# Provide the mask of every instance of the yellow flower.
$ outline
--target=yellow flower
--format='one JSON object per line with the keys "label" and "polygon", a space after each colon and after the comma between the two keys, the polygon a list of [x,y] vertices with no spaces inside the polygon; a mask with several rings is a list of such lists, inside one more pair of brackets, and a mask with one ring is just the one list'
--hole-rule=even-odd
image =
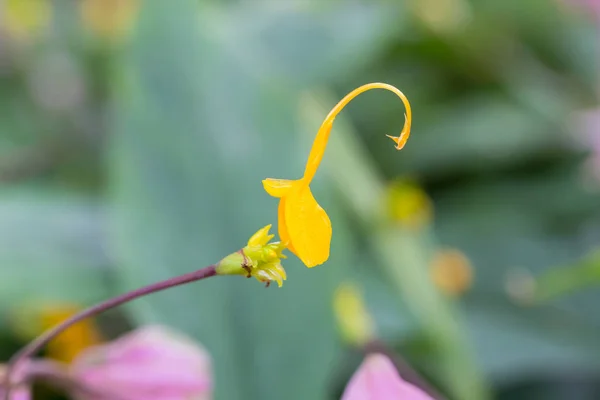
{"label": "yellow flower", "polygon": [[320,164],[327,144],[334,119],[338,114],[353,98],[366,91],[373,89],[384,89],[395,93],[403,102],[406,109],[405,118],[405,124],[399,136],[395,137],[388,135],[396,144],[396,149],[402,149],[409,137],[411,124],[411,111],[409,102],[403,93],[393,86],[382,83],[370,83],[357,88],[344,97],[329,113],[320,127],[309,155],[303,177],[296,180],[273,179],[269,178],[263,181],[264,188],[269,195],[280,199],[278,210],[278,227],[280,239],[290,251],[296,255],[308,268],[323,264],[329,257],[332,229],[330,220],[326,212],[322,209],[313,196],[309,186]]}
{"label": "yellow flower", "polygon": [[468,24],[472,17],[473,11],[469,1],[465,0],[411,0],[409,4],[418,19],[429,28],[439,34],[446,35],[451,35],[459,33]]}
{"label": "yellow flower", "polygon": [[50,20],[52,11],[49,0],[6,0],[3,5],[0,2],[0,22],[4,23],[5,28],[10,35],[16,38],[26,38],[38,32],[45,27],[46,27]]}
{"label": "yellow flower", "polygon": [[118,39],[126,35],[133,25],[140,6],[139,0],[82,0],[80,3],[82,20],[87,28],[99,36],[109,39]]}
{"label": "yellow flower", "polygon": [[279,242],[268,243],[275,236],[268,233],[272,225],[267,225],[255,233],[249,240],[246,246],[239,251],[231,254],[220,261],[216,268],[217,275],[244,275],[248,277],[255,277],[258,281],[266,283],[268,287],[271,281],[276,281],[280,288],[287,278],[286,273],[281,264],[281,259],[287,258],[282,253],[286,246]]}
{"label": "yellow flower", "polygon": [[338,327],[343,338],[347,342],[357,347],[363,346],[375,339],[376,335],[375,324],[365,305],[360,289],[355,285],[351,283],[342,283],[335,292],[333,305],[338,324]]}
{"label": "yellow flower", "polygon": [[407,181],[399,181],[388,186],[387,199],[388,214],[392,219],[409,228],[416,229],[423,227],[431,221],[433,212],[433,208],[430,200],[427,195],[419,186]]}
{"label": "yellow flower", "polygon": [[[48,356],[59,361],[68,362],[72,361],[81,351],[97,344],[101,343],[101,335],[93,320],[86,319],[71,326],[66,330],[48,343],[47,348]],[[62,305],[54,307],[46,307],[40,312],[41,332],[46,330],[60,323],[80,311],[79,307],[72,305]]]}
{"label": "yellow flower", "polygon": [[[20,309],[13,319],[13,327],[24,340],[31,340],[41,333],[65,320],[75,314],[81,311],[81,307],[74,304],[66,303],[51,303],[43,306],[35,305],[27,306]],[[102,336],[93,319],[86,319],[73,325],[48,343],[47,348],[47,357],[58,361],[67,362],[71,361],[83,350],[98,344],[102,342]]]}
{"label": "yellow flower", "polygon": [[462,294],[469,289],[473,280],[472,266],[469,260],[461,251],[453,249],[447,249],[445,250],[439,250],[434,257],[431,268],[432,279],[440,291],[450,296],[457,296]]}

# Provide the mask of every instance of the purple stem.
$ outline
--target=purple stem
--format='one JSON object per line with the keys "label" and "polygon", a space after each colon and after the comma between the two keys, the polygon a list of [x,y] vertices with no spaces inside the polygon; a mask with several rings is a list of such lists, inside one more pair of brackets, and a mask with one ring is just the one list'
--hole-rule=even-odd
{"label": "purple stem", "polygon": [[196,271],[151,284],[115,297],[93,306],[78,313],[70,317],[61,323],[43,333],[15,354],[7,363],[6,374],[4,378],[4,385],[6,389],[3,400],[10,400],[11,382],[10,376],[13,369],[20,362],[33,356],[50,341],[72,325],[85,319],[149,294],[157,292],[177,286],[207,278],[216,275],[216,265],[211,265]]}

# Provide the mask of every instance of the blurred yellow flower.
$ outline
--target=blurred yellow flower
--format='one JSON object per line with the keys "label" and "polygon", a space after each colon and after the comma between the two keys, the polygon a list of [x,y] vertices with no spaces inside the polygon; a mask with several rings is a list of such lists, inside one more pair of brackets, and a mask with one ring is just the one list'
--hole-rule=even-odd
{"label": "blurred yellow flower", "polygon": [[[47,344],[47,356],[59,361],[68,362],[72,361],[82,350],[100,343],[102,340],[100,332],[98,328],[92,319],[86,319],[71,326],[61,334]],[[75,305],[63,305],[55,307],[46,307],[40,312],[41,332],[51,328],[82,310]]]}
{"label": "blurred yellow flower", "polygon": [[451,296],[457,296],[463,294],[471,287],[473,279],[473,270],[470,262],[466,255],[460,251],[455,249],[446,249],[437,251],[431,263],[431,274],[433,281],[438,288],[444,293]]}
{"label": "blurred yellow flower", "polygon": [[117,39],[125,36],[132,27],[139,9],[139,0],[81,0],[80,5],[81,17],[85,27],[98,36],[110,39]]}
{"label": "blurred yellow flower", "polygon": [[428,27],[439,34],[450,35],[460,32],[471,21],[473,12],[472,8],[468,1],[464,0],[411,0],[409,4],[416,16]]}
{"label": "blurred yellow flower", "polygon": [[9,35],[15,38],[20,39],[29,37],[37,33],[48,25],[51,18],[52,9],[49,0],[5,0],[0,5],[0,20]]}
{"label": "blurred yellow flower", "polygon": [[279,242],[268,243],[275,236],[269,233],[271,225],[267,225],[256,232],[249,240],[246,246],[239,251],[231,254],[220,261],[215,268],[218,275],[244,275],[248,277],[255,277],[258,281],[266,283],[269,285],[271,281],[275,281],[280,288],[287,276],[285,271],[281,264],[281,259],[287,257],[282,253],[286,246]]}
{"label": "blurred yellow flower", "polygon": [[417,229],[422,227],[430,223],[433,215],[433,206],[427,194],[417,185],[407,181],[398,181],[388,186],[387,197],[387,203],[388,215],[394,220],[410,228]]}
{"label": "blurred yellow flower", "polygon": [[[82,308],[74,304],[66,303],[55,303],[41,306],[37,305],[20,308],[18,316],[14,319],[16,332],[26,340],[30,340],[82,310]],[[102,336],[93,319],[86,319],[77,323],[70,327],[47,344],[47,357],[59,361],[67,363],[71,361],[83,350],[102,342]]]}
{"label": "blurred yellow flower", "polygon": [[356,285],[346,282],[339,286],[334,295],[333,307],[341,336],[347,343],[360,348],[376,338],[376,334],[375,324],[364,303],[361,291]]}
{"label": "blurred yellow flower", "polygon": [[327,214],[316,201],[309,186],[320,164],[327,144],[334,119],[338,114],[353,98],[366,91],[373,89],[384,89],[395,93],[404,103],[406,110],[404,127],[399,136],[395,137],[388,135],[395,143],[398,150],[403,148],[410,134],[411,120],[411,111],[409,102],[403,93],[393,86],[382,83],[370,83],[357,88],[344,97],[329,113],[320,127],[310,152],[303,177],[297,180],[272,179],[270,178],[263,180],[264,188],[269,195],[280,199],[278,210],[278,227],[280,239],[287,247],[293,253],[309,268],[324,263],[329,257],[332,229],[330,220]]}

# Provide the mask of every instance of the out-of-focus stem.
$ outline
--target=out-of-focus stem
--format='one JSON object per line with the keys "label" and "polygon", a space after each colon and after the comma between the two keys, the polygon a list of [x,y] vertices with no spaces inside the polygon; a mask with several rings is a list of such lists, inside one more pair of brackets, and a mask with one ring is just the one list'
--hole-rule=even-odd
{"label": "out-of-focus stem", "polygon": [[87,318],[98,314],[149,294],[165,290],[170,288],[204,279],[216,275],[216,265],[211,265],[196,271],[151,284],[115,297],[84,310],[43,333],[14,355],[8,362],[4,381],[5,391],[3,400],[9,400],[11,388],[11,374],[15,367],[21,362],[32,357],[50,341],[71,326],[76,323]]}

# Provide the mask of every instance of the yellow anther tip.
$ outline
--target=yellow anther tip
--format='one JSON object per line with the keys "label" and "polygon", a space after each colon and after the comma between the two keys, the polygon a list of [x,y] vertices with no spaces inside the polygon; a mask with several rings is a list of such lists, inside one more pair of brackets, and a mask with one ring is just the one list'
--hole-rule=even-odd
{"label": "yellow anther tip", "polygon": [[406,142],[402,143],[401,141],[401,137],[397,137],[389,135],[385,135],[389,138],[393,140],[396,144],[395,148],[398,150],[404,149],[403,148]]}

